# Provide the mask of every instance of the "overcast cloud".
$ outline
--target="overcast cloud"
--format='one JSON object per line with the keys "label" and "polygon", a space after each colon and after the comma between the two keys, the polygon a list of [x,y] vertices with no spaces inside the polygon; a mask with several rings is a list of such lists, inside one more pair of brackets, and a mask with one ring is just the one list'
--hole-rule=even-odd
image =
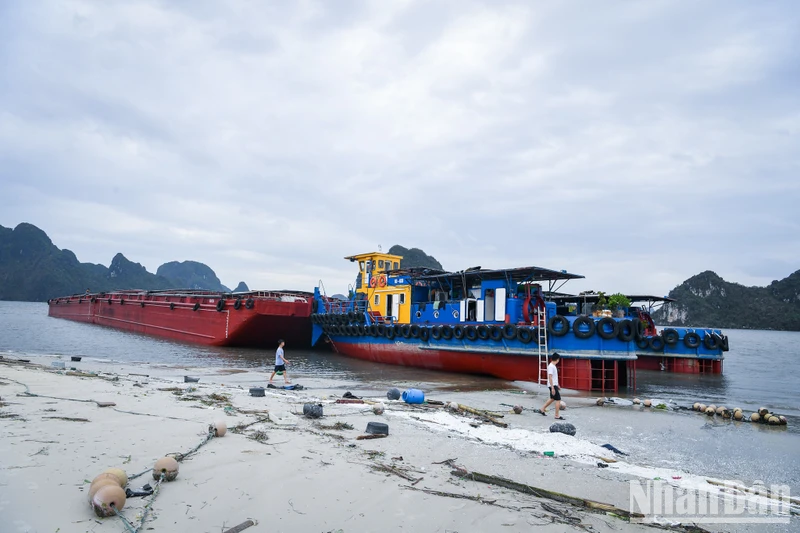
{"label": "overcast cloud", "polygon": [[569,288],[663,294],[691,275],[710,268],[732,282],[763,285],[800,269],[800,8],[796,2],[600,2],[230,1],[18,1],[0,2],[0,225],[30,222],[45,230],[59,247],[72,249],[81,261],[108,264],[117,251],[153,271],[165,261],[193,259],[210,265],[227,286],[244,279],[252,288],[312,288],[321,278],[330,292],[342,292],[356,274],[342,257],[396,244],[424,249],[449,269],[535,265],[572,271],[588,277]]}

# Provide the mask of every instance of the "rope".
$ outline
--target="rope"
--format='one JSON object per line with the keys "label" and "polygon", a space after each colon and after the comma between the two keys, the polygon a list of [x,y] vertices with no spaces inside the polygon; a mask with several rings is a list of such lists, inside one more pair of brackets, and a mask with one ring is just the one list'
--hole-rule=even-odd
{"label": "rope", "polygon": [[24,387],[26,391],[17,396],[36,397],[66,401],[70,401],[90,403],[98,403],[94,400],[92,400],[69,398],[65,398],[45,395],[37,394],[30,392],[30,388],[27,384],[8,378],[4,377],[3,379],[15,383]]}

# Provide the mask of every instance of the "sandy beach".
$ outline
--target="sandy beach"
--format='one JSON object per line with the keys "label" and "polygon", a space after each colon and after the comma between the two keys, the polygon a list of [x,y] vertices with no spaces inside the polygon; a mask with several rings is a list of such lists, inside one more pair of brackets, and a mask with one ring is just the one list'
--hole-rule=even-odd
{"label": "sandy beach", "polygon": [[[670,489],[700,490],[721,498],[720,487],[690,472],[662,472],[630,462],[580,435],[581,414],[598,409],[591,399],[573,399],[564,415],[579,428],[576,437],[548,431],[553,421],[532,411],[543,403],[541,392],[436,392],[431,399],[499,413],[494,422],[463,410],[453,411],[438,405],[416,406],[386,399],[386,390],[348,389],[370,403],[340,403],[343,384],[302,378],[303,390],[266,389],[264,397],[250,396],[250,386],[266,385],[267,374],[255,371],[77,363],[63,357],[66,369],[53,368],[53,358],[34,358],[27,364],[5,358],[0,363],[0,514],[5,532],[122,532],[131,530],[119,517],[97,518],[89,507],[87,494],[91,480],[107,468],[120,467],[133,477],[127,486],[135,490],[154,482],[151,471],[156,460],[168,454],[185,453],[208,441],[180,463],[178,479],[161,485],[156,497],[129,497],[121,512],[135,529],[140,526],[146,503],[153,502],[142,531],[184,532],[265,531],[353,532],[414,530],[423,532],[528,531],[534,526],[544,531],[653,531],[653,525],[630,523],[622,515],[630,509],[630,480],[661,478]],[[479,473],[570,496],[569,502],[537,496],[456,473]],[[794,516],[790,524],[702,524],[707,531],[785,531],[798,525]],[[370,440],[358,440],[370,421],[389,424],[389,437]],[[320,420],[303,417],[305,403],[323,404],[324,415]],[[225,422],[228,434],[207,440],[210,424]],[[658,527],[682,531],[692,529],[669,520]],[[587,509],[584,499],[609,505],[603,509]],[[373,413],[374,401],[386,405],[383,415]],[[201,378],[198,383],[183,383],[183,374]],[[524,406],[522,414],[513,414],[508,404]]]}

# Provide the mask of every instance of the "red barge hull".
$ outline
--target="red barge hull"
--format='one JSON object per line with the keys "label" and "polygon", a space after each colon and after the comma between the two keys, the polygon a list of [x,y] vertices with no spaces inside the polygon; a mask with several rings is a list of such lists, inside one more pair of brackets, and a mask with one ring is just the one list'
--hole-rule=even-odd
{"label": "red barge hull", "polygon": [[[506,354],[493,351],[487,352],[423,348],[411,343],[396,343],[342,342],[331,339],[331,345],[336,352],[346,356],[373,362],[457,373],[487,375],[511,381],[547,382],[546,368],[538,369],[538,358],[532,355]],[[622,387],[635,387],[636,360],[610,360],[564,357],[559,366],[559,383],[564,388],[579,390],[592,390],[604,392],[616,392]]]}
{"label": "red barge hull", "polygon": [[312,294],[296,292],[253,292],[233,295],[202,291],[120,291],[108,293],[77,295],[49,300],[49,316],[111,327],[122,330],[185,342],[217,346],[274,347],[279,339],[285,340],[287,345],[297,348],[310,347]]}

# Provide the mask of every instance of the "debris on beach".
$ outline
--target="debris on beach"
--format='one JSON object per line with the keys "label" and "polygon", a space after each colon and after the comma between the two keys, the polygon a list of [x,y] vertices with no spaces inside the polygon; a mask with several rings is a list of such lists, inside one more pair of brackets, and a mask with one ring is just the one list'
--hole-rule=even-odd
{"label": "debris on beach", "polygon": [[570,423],[555,423],[550,426],[549,431],[552,433],[561,433],[566,434],[574,437],[576,433],[576,429],[574,425]]}
{"label": "debris on beach", "polygon": [[378,403],[374,405],[372,409],[374,414],[377,415],[381,415],[384,413],[385,409],[385,405],[382,403]]}
{"label": "debris on beach", "polygon": [[305,403],[303,409],[303,415],[309,418],[321,418],[323,415],[323,408],[322,404]]}
{"label": "debris on beach", "polygon": [[401,397],[401,392],[396,388],[392,388],[388,390],[387,395],[387,399],[392,400],[399,400]]}

